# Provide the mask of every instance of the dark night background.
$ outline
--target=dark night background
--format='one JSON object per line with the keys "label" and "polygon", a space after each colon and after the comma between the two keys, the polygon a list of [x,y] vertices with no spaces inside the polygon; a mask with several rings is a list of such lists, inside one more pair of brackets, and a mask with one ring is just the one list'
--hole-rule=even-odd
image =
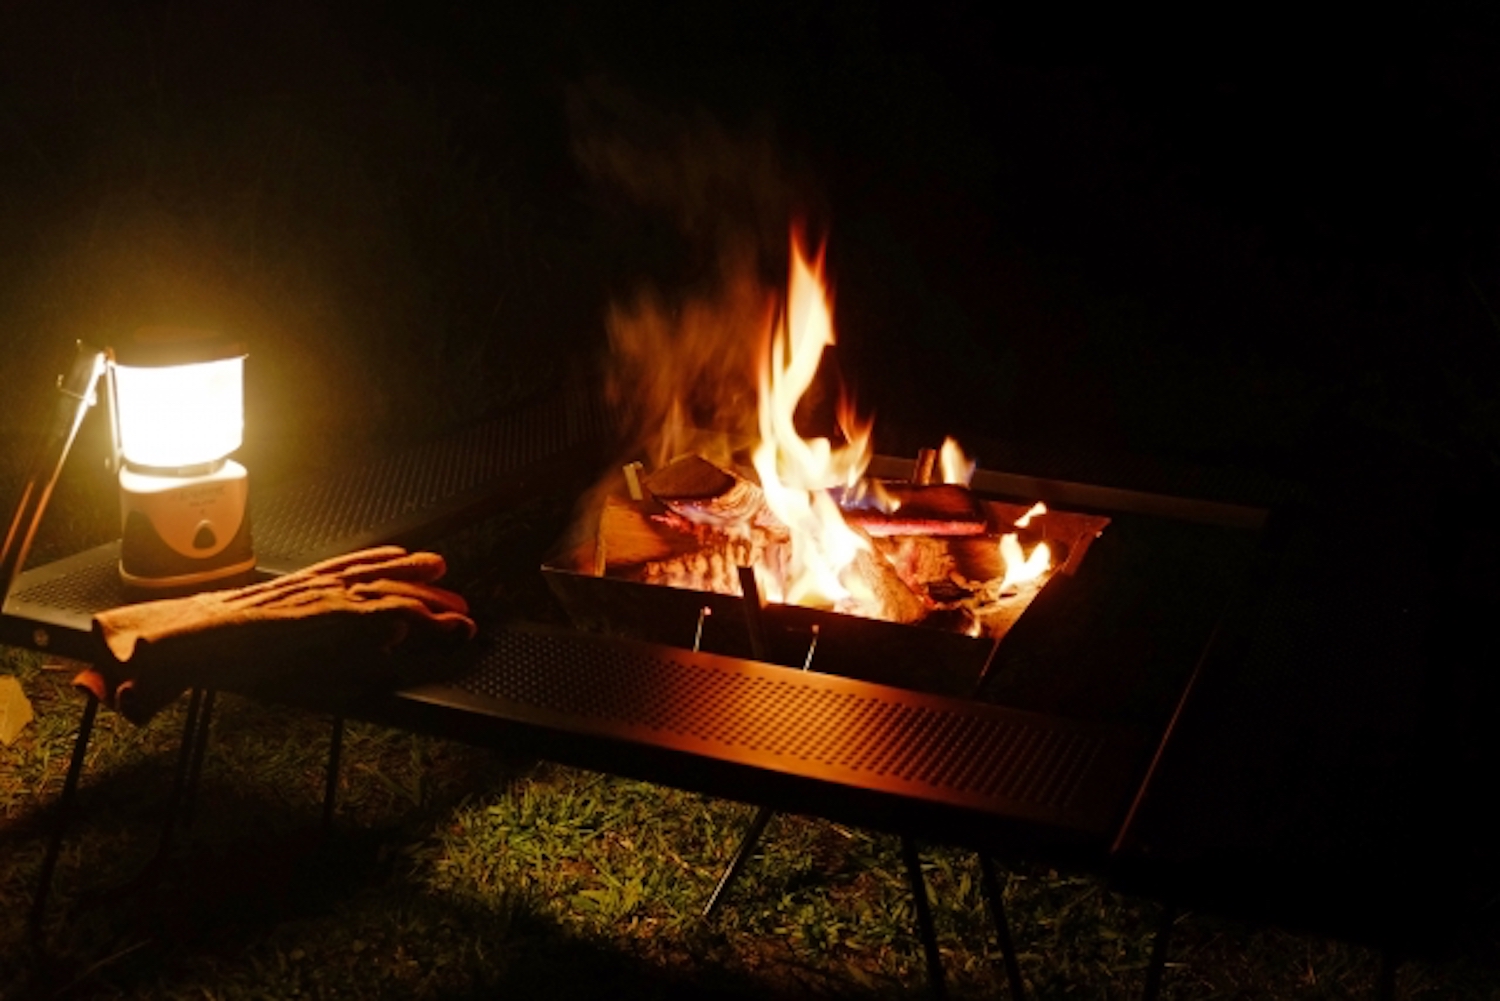
{"label": "dark night background", "polygon": [[[842,371],[884,440],[1002,442],[1215,467],[1298,482],[1325,507],[1287,532],[1319,543],[1326,526],[1358,560],[1309,558],[1302,591],[1354,582],[1383,592],[1369,618],[1431,584],[1433,621],[1412,687],[1365,682],[1355,655],[1380,654],[1385,635],[1359,619],[1328,643],[1327,672],[1293,671],[1250,693],[1278,712],[1310,690],[1356,733],[1366,717],[1416,717],[1434,752],[1472,755],[1433,788],[1432,801],[1480,812],[1469,779],[1492,785],[1500,744],[1489,725],[1500,691],[1490,659],[1472,654],[1500,610],[1499,539],[1489,523],[1500,456],[1500,21],[1493,4],[1420,15],[1289,16],[1249,9],[1168,17],[958,2],[504,3],[29,3],[0,0],[0,486],[7,490],[54,374],[76,337],[103,343],[142,322],[205,324],[241,335],[250,347],[246,460],[253,477],[287,472],[439,429],[550,390],[571,366],[606,354],[609,309],[649,291],[669,307],[712,293],[742,264],[772,284],[784,278],[788,223],[801,218],[827,239]],[[1292,708],[1313,738],[1284,752],[1295,766],[1341,737],[1309,708]],[[1369,801],[1384,806],[1384,759],[1368,755]],[[1385,559],[1393,530],[1418,553]],[[1236,717],[1256,744],[1254,705]],[[1490,838],[1476,852],[1499,874]]]}
{"label": "dark night background", "polygon": [[1496,460],[1497,267],[1496,19],[1480,14],[1350,18],[1096,18],[964,4],[759,3],[752,4],[553,5],[6,5],[0,40],[4,350],[12,386],[53,365],[58,345],[161,318],[210,323],[238,331],[252,346],[252,427],[285,448],[448,421],[545,385],[563,354],[598,350],[605,307],[648,283],[670,294],[711,286],[725,244],[755,247],[769,279],[782,273],[787,217],[801,214],[828,237],[843,372],[880,421],[929,434],[947,430],[1242,465],[1303,479],[1354,466],[1490,476]]}

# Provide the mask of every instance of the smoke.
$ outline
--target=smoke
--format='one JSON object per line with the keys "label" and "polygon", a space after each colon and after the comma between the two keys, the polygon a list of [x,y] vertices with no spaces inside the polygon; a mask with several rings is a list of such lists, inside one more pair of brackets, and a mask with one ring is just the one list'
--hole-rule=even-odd
{"label": "smoke", "polygon": [[[663,109],[596,77],[573,89],[568,99],[574,154],[584,173],[596,183],[599,201],[623,260],[606,318],[609,349],[607,391],[638,447],[657,465],[690,448],[724,461],[737,439],[754,437],[757,366],[786,281],[790,227],[815,221],[820,203],[805,173],[783,158],[772,123],[762,118],[733,128],[700,109]],[[706,443],[701,431],[712,431],[723,452]]]}

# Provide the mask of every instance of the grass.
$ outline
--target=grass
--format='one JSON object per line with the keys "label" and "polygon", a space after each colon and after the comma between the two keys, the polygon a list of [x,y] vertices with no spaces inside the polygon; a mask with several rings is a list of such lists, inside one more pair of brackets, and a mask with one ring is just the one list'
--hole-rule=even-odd
{"label": "grass", "polygon": [[[27,946],[25,919],[69,751],[78,703],[66,666],[7,649],[3,668],[19,677],[38,710],[37,721],[0,756],[0,994],[8,998],[521,997],[924,997],[923,965],[895,839],[806,818],[778,816],[727,905],[711,923],[698,913],[751,812],[747,806],[362,725],[347,732],[337,830],[324,842],[316,830],[328,721],[222,696],[192,827],[153,882],[129,886],[155,849],[183,712],[182,702],[142,729],[104,713],[91,745],[79,817],[64,845],[42,955]],[[1004,895],[1028,986],[1035,998],[1126,998],[1139,990],[1158,912],[1155,903],[1121,896],[1087,875],[1023,867],[1009,873]],[[1167,998],[1336,998],[1366,993],[1378,972],[1376,956],[1358,947],[1188,913],[1176,924]],[[958,997],[994,996],[1003,982],[972,856],[930,848],[923,855],[950,984]],[[1405,965],[1399,981],[1402,997],[1495,998],[1495,954],[1461,958]]]}

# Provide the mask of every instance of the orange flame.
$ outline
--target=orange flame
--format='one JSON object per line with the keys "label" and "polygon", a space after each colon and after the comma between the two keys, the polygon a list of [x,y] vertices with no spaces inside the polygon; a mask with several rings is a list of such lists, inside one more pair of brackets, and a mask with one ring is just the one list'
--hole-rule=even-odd
{"label": "orange flame", "polygon": [[857,485],[870,461],[870,423],[858,421],[847,404],[840,407],[839,419],[848,443],[837,448],[826,438],[802,439],[793,424],[797,405],[813,382],[824,348],[835,342],[831,310],[823,284],[823,249],[810,261],[794,235],[787,307],[774,330],[770,352],[760,369],[758,414],[760,442],[752,457],[769,508],[790,532],[790,551],[783,594],[772,587],[768,597],[792,604],[836,606],[870,599],[870,590],[850,568],[861,551],[871,548],[865,538],[848,527],[828,490]]}
{"label": "orange flame", "polygon": [[939,463],[943,483],[969,486],[977,466],[977,462],[971,459],[965,454],[957,441],[951,437],[946,437],[939,453]]}
{"label": "orange flame", "polygon": [[1016,533],[1007,533],[1000,538],[1000,553],[1005,564],[1005,574],[1000,586],[1002,592],[1013,585],[1025,584],[1038,578],[1051,567],[1050,547],[1044,542],[1038,543],[1029,556],[1024,554]]}
{"label": "orange flame", "polygon": [[[1012,585],[1025,584],[1037,579],[1051,567],[1050,547],[1044,542],[1038,543],[1029,556],[1023,553],[1017,533],[1012,532],[1002,536],[1000,540],[1000,553],[1005,565],[1005,574],[1000,586],[1002,592]],[[1019,528],[1028,528],[1033,519],[1046,514],[1048,510],[1043,502],[1037,502],[1013,524]]]}
{"label": "orange flame", "polygon": [[1033,518],[1045,515],[1048,511],[1045,503],[1038,501],[1023,515],[1014,522],[1015,526],[1021,528],[1029,527]]}

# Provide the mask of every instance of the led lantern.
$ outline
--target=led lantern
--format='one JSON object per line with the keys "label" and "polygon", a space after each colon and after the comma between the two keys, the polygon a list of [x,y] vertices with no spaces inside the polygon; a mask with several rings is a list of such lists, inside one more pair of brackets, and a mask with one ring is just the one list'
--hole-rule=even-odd
{"label": "led lantern", "polygon": [[126,586],[162,593],[197,589],[248,573],[255,567],[248,512],[248,479],[245,467],[228,457],[241,446],[243,431],[243,347],[220,334],[183,328],[144,327],[111,352],[109,368],[120,468],[122,533],[119,571]]}

